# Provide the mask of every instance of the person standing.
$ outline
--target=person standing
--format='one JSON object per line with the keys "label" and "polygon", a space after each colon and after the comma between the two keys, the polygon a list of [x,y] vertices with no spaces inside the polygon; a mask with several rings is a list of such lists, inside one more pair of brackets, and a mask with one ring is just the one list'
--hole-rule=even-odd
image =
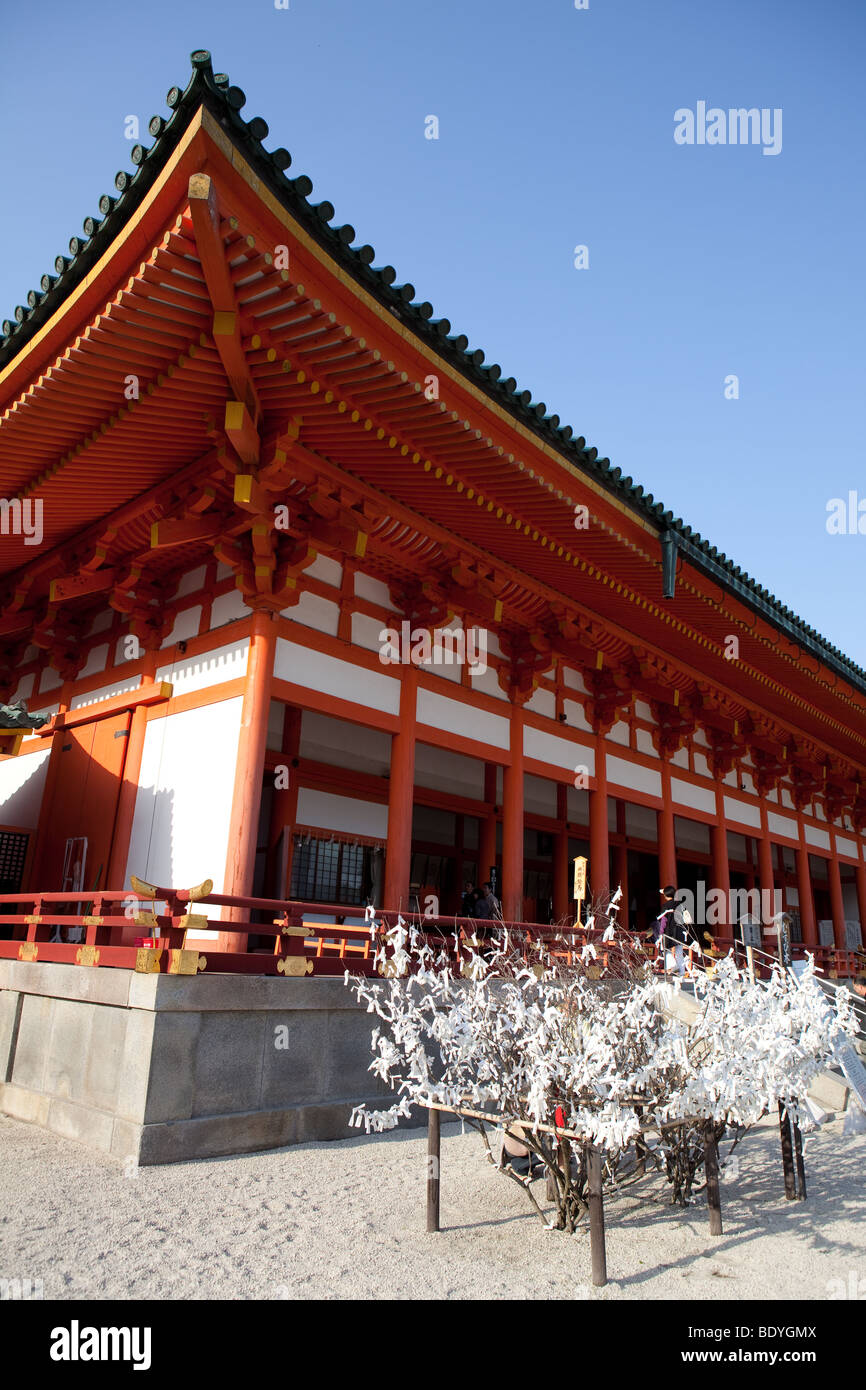
{"label": "person standing", "polygon": [[502,920],[502,908],[499,900],[493,891],[491,883],[487,882],[482,885],[482,889],[489,909],[490,920]]}

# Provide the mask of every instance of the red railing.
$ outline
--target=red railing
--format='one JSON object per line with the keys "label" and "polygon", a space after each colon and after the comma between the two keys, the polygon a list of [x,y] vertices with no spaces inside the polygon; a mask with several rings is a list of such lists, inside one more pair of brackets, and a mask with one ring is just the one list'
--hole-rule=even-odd
{"label": "red railing", "polygon": [[[209,882],[189,890],[151,886],[136,880],[135,889],[0,894],[0,958],[135,969],[147,973],[195,974],[201,971],[296,976],[375,973],[374,957],[384,930],[397,924],[398,911],[377,910],[373,932],[363,906],[235,897],[213,893]],[[601,930],[571,932],[568,927],[521,922],[496,923],[477,919],[402,913],[405,922],[413,922],[428,943],[447,954],[457,969],[469,959],[471,942],[504,925],[530,943],[543,942],[549,951],[568,960],[576,958],[589,940],[598,954],[589,963],[591,973],[604,971],[621,953],[615,942],[603,943]],[[830,978],[847,978],[863,969],[863,954],[821,946],[809,948],[795,943],[791,951],[796,960],[811,951],[819,968]],[[715,947],[722,956],[734,948],[739,964],[746,965],[745,949],[732,939],[715,937]],[[768,956],[755,950],[756,974],[769,974]],[[231,920],[212,915],[213,909],[228,910]],[[250,950],[249,937],[256,937],[265,944]],[[221,933],[222,939],[200,937],[200,932]],[[651,945],[642,948],[646,958],[655,958]],[[238,949],[225,949],[228,939]]]}

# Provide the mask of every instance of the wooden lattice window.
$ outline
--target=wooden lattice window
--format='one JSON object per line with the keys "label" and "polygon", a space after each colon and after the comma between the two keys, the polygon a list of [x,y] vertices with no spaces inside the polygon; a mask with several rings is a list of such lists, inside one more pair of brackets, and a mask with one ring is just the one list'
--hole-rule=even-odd
{"label": "wooden lattice window", "polygon": [[360,904],[366,902],[372,882],[371,849],[366,846],[330,839],[296,836],[295,840],[292,867],[290,896],[293,900],[305,902],[327,902],[341,904]]}
{"label": "wooden lattice window", "polygon": [[21,887],[29,840],[28,832],[0,831],[0,893],[7,894],[17,891]]}

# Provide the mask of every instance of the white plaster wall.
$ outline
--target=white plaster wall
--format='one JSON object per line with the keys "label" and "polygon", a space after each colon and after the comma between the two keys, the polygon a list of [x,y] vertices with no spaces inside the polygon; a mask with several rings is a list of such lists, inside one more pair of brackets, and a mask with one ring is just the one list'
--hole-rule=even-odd
{"label": "white plaster wall", "polygon": [[182,641],[187,641],[198,635],[201,622],[202,609],[200,605],[190,607],[178,612],[172,628],[161,644],[161,650]]}
{"label": "white plaster wall", "polygon": [[356,571],[354,578],[354,586],[356,596],[387,609],[394,609],[388,586],[372,576]]}
{"label": "white plaster wall", "polygon": [[619,720],[614,724],[607,735],[608,740],[622,746],[628,747],[630,742],[630,734],[629,725],[624,721]]}
{"label": "white plaster wall", "polygon": [[[499,682],[497,671],[492,667],[488,666],[487,670],[471,677],[472,689],[500,700],[507,700],[508,696],[503,690]],[[488,655],[491,650],[491,645],[488,641]]]}
{"label": "white plaster wall", "polygon": [[772,832],[795,840],[799,838],[798,824],[795,820],[772,811],[768,811],[767,819],[768,829]]}
{"label": "white plaster wall", "polygon": [[35,681],[35,674],[31,672],[20,678],[11,697],[13,701],[18,700],[28,700],[32,693]]}
{"label": "white plaster wall", "polygon": [[70,703],[70,709],[76,709],[96,704],[120,694],[127,693],[138,688],[140,684],[140,676],[137,674],[124,680],[119,680],[112,684],[73,697]]}
{"label": "white plaster wall", "polygon": [[298,794],[297,824],[348,834],[354,834],[366,837],[383,839],[387,837],[388,805],[338,795],[308,788],[300,788]]}
{"label": "white plaster wall", "polygon": [[715,814],[716,809],[715,796],[713,792],[709,790],[684,781],[680,779],[671,777],[671,792],[673,800],[679,804],[711,814]]}
{"label": "white plaster wall", "polygon": [[662,796],[662,781],[660,773],[653,769],[648,769],[637,763],[632,763],[608,754],[606,761],[608,781],[627,789],[631,789],[658,797]]}
{"label": "white plaster wall", "polygon": [[557,796],[556,788],[557,784],[553,781],[526,774],[524,778],[524,803],[527,812],[556,818]]}
{"label": "white plaster wall", "polygon": [[252,610],[247,606],[240,591],[235,589],[213,599],[211,608],[210,629],[213,630],[238,619],[249,616]]}
{"label": "white plaster wall", "polygon": [[551,719],[555,719],[556,707],[556,701],[555,696],[552,692],[538,688],[527,702],[525,708],[537,714]]}
{"label": "white plaster wall", "polygon": [[108,643],[91,648],[85,663],[78,674],[80,678],[89,676],[105,669],[108,657]]}
{"label": "white plaster wall", "polygon": [[858,858],[858,852],[856,842],[836,834],[836,841],[837,851],[850,857],[856,859]]}
{"label": "white plaster wall", "polygon": [[302,593],[297,604],[283,612],[282,616],[300,624],[320,631],[332,636],[337,636],[340,613],[339,605],[307,590]]}
{"label": "white plaster wall", "polygon": [[206,577],[206,566],[200,566],[182,576],[178,584],[176,592],[177,596],[183,596],[195,593],[203,587]]}
{"label": "white plaster wall", "polygon": [[417,719],[421,723],[499,748],[505,749],[509,748],[509,720],[502,717],[438,694],[420,687],[417,694]]}
{"label": "white plaster wall", "polygon": [[340,587],[342,580],[343,568],[339,562],[326,555],[318,555],[315,561],[303,572],[308,576],[335,587]]}
{"label": "white plaster wall", "polygon": [[388,624],[364,614],[354,613],[351,618],[351,640],[353,644],[378,653],[382,650],[384,644],[379,635],[387,630]]}
{"label": "white plaster wall", "polygon": [[211,687],[245,676],[249,649],[249,638],[241,638],[237,642],[194,656],[178,656],[172,664],[160,667],[156,674],[156,681],[168,681],[172,683],[174,696]]}
{"label": "white plaster wall", "polygon": [[[242,706],[241,696],[230,700],[152,720],[147,724],[125,882],[131,873],[164,887],[190,887],[212,877],[216,893],[223,887]],[[207,915],[218,918],[219,909],[210,908]]]}
{"label": "white plaster wall", "polygon": [[724,812],[726,820],[753,827],[760,828],[761,823],[760,808],[737,798],[724,796]]}
{"label": "white plaster wall", "polygon": [[33,753],[0,760],[0,824],[11,827],[36,828],[38,821],[50,753],[50,746]]}
{"label": "white plaster wall", "polygon": [[394,715],[399,714],[400,694],[400,680],[391,676],[364,668],[278,637],[275,656],[275,676],[280,679]]}
{"label": "white plaster wall", "polygon": [[524,753],[526,757],[549,764],[555,767],[572,771],[577,764],[586,767],[590,775],[595,774],[595,749],[545,732],[528,725],[524,725]]}
{"label": "white plaster wall", "polygon": [[636,747],[638,751],[647,756],[657,758],[658,754],[653,743],[652,736],[648,730],[640,729],[636,729]]}
{"label": "white plaster wall", "polygon": [[831,846],[829,832],[817,827],[813,827],[808,824],[804,826],[804,835],[807,843],[826,850],[830,850]]}

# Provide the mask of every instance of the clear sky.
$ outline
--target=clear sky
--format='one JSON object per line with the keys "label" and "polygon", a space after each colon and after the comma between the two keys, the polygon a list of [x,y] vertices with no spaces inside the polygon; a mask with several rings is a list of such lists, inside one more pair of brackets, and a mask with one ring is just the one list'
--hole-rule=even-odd
{"label": "clear sky", "polygon": [[[523,387],[862,666],[866,666],[866,534],[827,534],[827,503],[854,490],[866,509],[864,350],[864,201],[866,6],[858,0],[595,0],[583,11],[566,0],[294,0],[284,10],[265,0],[149,0],[145,6],[90,0],[83,6],[49,0],[29,5],[4,0],[0,169],[0,318],[8,317],[81,227],[121,168],[132,169],[124,118],[138,114],[143,133],[173,84],[187,85],[190,50],[203,46],[248,96],[244,116],[262,115],[270,125],[269,147],[285,145],[314,188],[405,281]],[[675,111],[706,107],[782,109],[781,151],[764,155],[762,145],[675,143]],[[588,247],[589,268],[574,268],[575,246]],[[439,140],[424,138],[427,116],[439,118]],[[725,399],[727,376],[739,378],[739,399]]]}

